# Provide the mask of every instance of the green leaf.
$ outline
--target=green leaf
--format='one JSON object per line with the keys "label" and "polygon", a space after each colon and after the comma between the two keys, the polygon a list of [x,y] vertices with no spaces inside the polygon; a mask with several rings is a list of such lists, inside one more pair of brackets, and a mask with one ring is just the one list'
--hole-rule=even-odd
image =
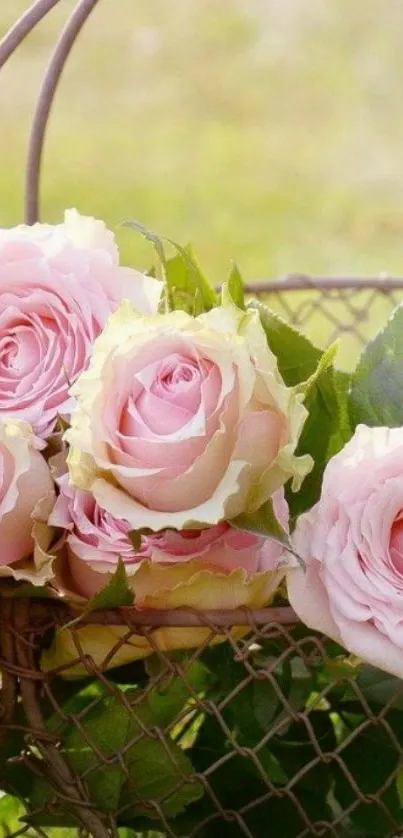
{"label": "green leaf", "polygon": [[130,540],[134,550],[137,552],[139,552],[141,548],[142,538],[142,533],[137,530],[133,530],[129,531],[128,536]]}
{"label": "green leaf", "polygon": [[236,306],[243,310],[245,309],[244,286],[242,278],[238,268],[235,263],[233,263],[227,281],[227,287],[229,295]]}
{"label": "green leaf", "polygon": [[18,584],[15,587],[13,591],[13,596],[21,598],[25,598],[27,597],[31,599],[34,598],[45,599],[52,598],[52,594],[47,586],[36,586],[31,583],[27,582],[26,583]]}
{"label": "green leaf", "polygon": [[297,392],[302,392],[306,397],[314,388],[320,378],[332,365],[338,350],[338,342],[336,341],[323,353],[315,370],[305,382],[298,384],[295,388]]}
{"label": "green leaf", "polygon": [[[166,301],[169,309],[182,309],[193,315],[195,310],[200,311],[207,311],[218,304],[217,294],[202,273],[190,245],[183,247],[169,238],[160,236],[134,221],[126,221],[124,226],[130,227],[140,232],[154,247],[161,265],[166,292]],[[176,250],[176,256],[167,259],[164,248],[164,242],[169,243]]]}
{"label": "green leaf", "polygon": [[148,703],[153,716],[160,727],[164,728],[176,720],[181,712],[193,697],[194,693],[201,695],[214,683],[215,677],[200,660],[193,661],[189,653],[178,652],[171,654],[170,661],[180,661],[180,669],[184,676],[173,677],[172,673],[158,655],[154,655],[145,662],[146,669],[151,678],[157,679],[158,683],[148,694]]}
{"label": "green leaf", "polygon": [[305,479],[301,491],[295,495],[291,492],[287,491],[287,498],[293,518],[310,508],[316,503],[320,496],[324,470],[329,461],[344,445],[349,439],[351,434],[349,425],[346,420],[347,414],[347,408],[348,376],[331,368],[320,375],[315,384],[306,397],[305,404],[309,414],[304,426],[297,449],[299,455],[308,453],[314,458],[314,468]]}
{"label": "green leaf", "polygon": [[108,609],[132,605],[134,601],[134,596],[133,591],[128,587],[127,576],[124,563],[120,557],[117,568],[107,585],[103,588],[93,597],[89,601],[85,613],[96,610]]}
{"label": "green leaf", "polygon": [[329,659],[321,668],[320,675],[324,684],[348,678],[350,681],[358,679],[359,671],[359,664],[344,655],[339,658]]}
{"label": "green leaf", "polygon": [[17,797],[7,794],[2,795],[0,798],[0,827],[5,838],[8,834],[6,830],[13,832],[22,826],[20,818],[24,819],[25,811],[24,807]]}
{"label": "green leaf", "polygon": [[[123,823],[136,817],[159,818],[152,801],[157,801],[166,817],[173,817],[182,812],[188,804],[199,799],[205,793],[199,780],[192,780],[193,768],[189,759],[168,735],[155,735],[155,727],[163,728],[174,720],[189,700],[192,688],[197,690],[211,681],[211,675],[201,663],[195,661],[186,666],[188,687],[178,676],[161,692],[155,687],[145,694],[142,689],[133,689],[111,696],[106,688],[96,683],[87,684],[78,694],[71,695],[66,702],[59,701],[64,714],[56,713],[47,720],[47,730],[57,733],[60,743],[60,750],[75,774],[84,774],[91,803],[103,812],[116,816],[122,808],[126,812]],[[24,764],[15,766],[10,775],[8,769],[4,782],[22,781],[18,787],[32,809],[39,810],[34,822],[43,826],[67,823],[66,816],[56,805],[51,815],[40,810],[54,800],[53,784],[41,778]],[[81,722],[79,728],[74,721],[78,716]],[[118,754],[123,754],[124,767],[119,759]]]}
{"label": "green leaf", "polygon": [[[403,681],[395,676],[389,675],[377,668],[366,665],[358,672],[356,682],[360,691],[368,702],[372,704],[391,707],[395,710],[403,710]],[[357,699],[357,692],[351,687],[347,692],[345,696],[346,701]]]}
{"label": "green leaf", "polygon": [[257,510],[251,513],[243,513],[232,519],[231,524],[240,529],[247,530],[261,536],[273,538],[276,541],[285,546],[289,546],[289,540],[288,535],[277,519],[274,511],[272,499],[269,499]]}
{"label": "green leaf", "polygon": [[302,490],[296,494],[288,491],[287,496],[292,518],[296,517],[314,504],[319,499],[324,469],[331,456],[338,452],[351,436],[347,407],[349,380],[348,374],[334,369],[332,363],[335,351],[334,345],[324,352],[313,345],[309,339],[290,326],[260,302],[250,301],[248,307],[257,309],[271,349],[277,358],[279,371],[288,386],[307,387],[305,405],[309,413],[297,449],[297,455],[310,454],[314,460],[314,468],[304,481]]}
{"label": "green leaf", "polygon": [[[219,703],[222,698],[227,706],[221,712],[229,728],[235,730],[237,740],[243,745],[255,747],[261,742],[263,732],[267,732],[275,719],[284,708],[279,695],[279,691],[287,697],[291,684],[291,672],[288,660],[278,662],[278,656],[269,657],[258,652],[252,654],[248,662],[259,677],[251,681],[245,681],[246,671],[244,663],[236,661],[228,654],[228,650],[225,646],[207,649],[203,656],[203,660],[215,675],[214,694],[215,701]],[[225,745],[225,739],[217,740],[217,747]],[[230,702],[226,702],[227,696],[234,693]]]}
{"label": "green leaf", "polygon": [[218,304],[217,295],[204,276],[196,260],[190,245],[183,248],[176,244],[172,243],[178,252],[175,256],[167,260],[165,268],[167,284],[170,290],[174,308],[180,308],[191,314],[209,310]]}
{"label": "green leaf", "polygon": [[[140,233],[143,237],[153,245],[161,265],[164,267],[166,263],[166,259],[162,237],[150,230],[140,223],[133,220],[126,220],[122,226],[133,229]],[[148,275],[156,276],[152,268]]]}
{"label": "green leaf", "polygon": [[266,746],[258,750],[257,757],[263,769],[272,783],[279,785],[287,783],[288,779],[287,775],[284,771],[277,758]]}
{"label": "green leaf", "polygon": [[193,316],[196,317],[204,312],[204,308],[203,297],[201,292],[199,288],[197,288],[194,295],[193,304]]}
{"label": "green leaf", "polygon": [[[204,793],[200,782],[191,780],[193,769],[189,759],[167,735],[162,742],[159,737],[155,738],[154,730],[159,721],[153,714],[148,697],[139,690],[125,692],[124,700],[111,695],[105,698],[81,718],[81,730],[74,726],[62,741],[62,747],[74,772],[88,772],[86,779],[92,802],[103,811],[114,813],[118,808],[125,807],[125,817],[129,819],[145,814],[152,818],[158,815],[150,801],[157,800],[166,816],[171,818],[182,811],[188,803],[198,799]],[[125,770],[121,766],[117,756],[123,749]]]}
{"label": "green leaf", "polygon": [[123,703],[115,698],[105,698],[91,711],[84,716],[81,730],[73,726],[63,738],[63,752],[67,755],[72,770],[76,773],[90,771],[87,783],[92,803],[100,807],[102,811],[115,812],[119,805],[120,795],[125,778],[121,767],[117,761],[106,764],[101,761],[94,749],[101,753],[105,762],[122,750],[129,740],[132,729],[131,715]]}
{"label": "green leaf", "polygon": [[[121,766],[113,756],[123,748],[128,740],[129,716],[123,705],[114,698],[107,697],[101,700],[94,708],[84,715],[79,728],[73,724],[66,726],[61,735],[61,753],[67,760],[74,774],[89,771],[86,783],[92,804],[104,812],[112,813],[117,810],[124,778]],[[42,808],[52,797],[52,786],[38,777],[34,782],[30,797],[31,805],[36,809]],[[102,754],[101,759],[97,754]]]}
{"label": "green leaf", "polygon": [[[401,823],[401,809],[396,783],[389,783],[390,778],[397,770],[400,757],[399,752],[393,745],[386,729],[380,725],[374,725],[356,733],[354,737],[348,736],[346,745],[341,752],[344,765],[350,773],[362,794],[376,796],[378,800],[363,802],[353,808],[350,817],[353,825],[363,830],[363,835],[386,836],[391,836],[391,818]],[[335,798],[343,810],[353,804],[357,804],[357,795],[344,771],[336,764],[334,768],[335,781],[334,790]],[[351,719],[352,732],[365,719],[360,715],[357,719]]]}
{"label": "green leaf", "polygon": [[371,426],[382,426],[395,427],[403,425],[403,306],[401,305],[395,311],[387,324],[367,346],[363,353],[356,369],[352,376],[349,404],[351,420],[354,427],[361,423]]}
{"label": "green leaf", "polygon": [[[44,812],[32,814],[26,810],[24,805],[17,798],[7,794],[0,799],[0,833],[3,838],[11,838],[16,834],[26,835],[29,838],[39,838],[46,834],[47,838],[76,838],[77,832],[77,820],[73,818],[69,818],[66,811],[61,811],[58,816],[51,816]],[[37,830],[35,826],[42,827],[46,827],[46,832]],[[23,828],[27,828],[27,824],[32,825],[32,829],[27,832]]]}
{"label": "green leaf", "polygon": [[289,325],[278,315],[273,312],[264,304],[256,300],[247,302],[247,308],[258,310],[262,325],[267,337],[270,348],[277,358],[279,370],[287,386],[294,386],[306,381],[314,374],[324,353],[312,344],[308,338]]}
{"label": "green leaf", "polygon": [[[183,751],[173,742],[166,743],[166,748],[159,740],[143,740],[128,752],[127,763],[130,779],[123,787],[120,805],[129,807],[125,811],[125,818],[132,818],[144,815],[160,821],[157,809],[152,806],[152,801],[158,802],[166,817],[172,818],[183,812],[186,806],[202,797],[204,789],[199,780],[191,779],[193,768],[189,759]],[[190,779],[182,780],[183,776]],[[138,794],[139,800],[135,800]]]}
{"label": "green leaf", "polygon": [[[314,759],[315,748],[310,731],[300,720],[291,721],[291,724],[285,728],[283,732],[273,740],[272,749],[288,777],[292,778],[300,771],[308,767],[312,760],[312,767],[303,773],[299,782],[294,788],[298,790],[298,798],[303,790],[325,797],[332,779],[333,765],[315,764]],[[332,720],[327,712],[312,709],[309,714],[309,724],[323,753],[329,753],[338,748]]]}
{"label": "green leaf", "polygon": [[309,339],[290,326],[260,302],[251,301],[247,307],[257,309],[271,349],[277,358],[279,371],[287,385],[300,388],[307,388],[305,404],[309,414],[304,426],[297,450],[297,455],[310,454],[314,460],[314,468],[304,481],[302,490],[296,494],[288,490],[287,498],[293,519],[310,507],[319,499],[324,468],[331,457],[341,449],[351,436],[347,404],[350,378],[347,374],[337,370],[332,365],[335,349],[334,345],[324,352],[313,345]]}
{"label": "green leaf", "polygon": [[91,598],[77,617],[64,624],[59,628],[59,632],[65,631],[79,624],[84,617],[93,611],[100,610],[105,610],[133,605],[134,601],[134,594],[128,585],[126,572],[124,562],[119,558],[117,569],[106,585]]}
{"label": "green leaf", "polygon": [[273,502],[269,498],[257,511],[250,513],[242,513],[232,520],[231,523],[234,527],[252,532],[257,535],[269,538],[283,546],[296,558],[303,569],[305,569],[305,565],[301,557],[295,552],[288,535],[279,522],[276,517],[273,506]]}
{"label": "green leaf", "polygon": [[280,709],[280,700],[272,682],[269,679],[265,680],[254,681],[252,687],[252,694],[251,711],[262,730],[267,731],[270,725]]}
{"label": "green leaf", "polygon": [[[214,716],[206,715],[192,753],[192,760],[199,771],[208,771],[209,784],[223,810],[244,810],[242,817],[254,838],[295,838],[303,833],[306,827],[293,800],[286,795],[277,797],[268,794],[268,785],[249,756],[235,753],[233,741],[242,746],[246,745],[252,713],[243,712],[236,728],[230,723],[231,705],[239,699],[239,693],[223,709],[225,721],[231,731],[231,737],[224,736],[222,726]],[[263,749],[254,747],[254,739],[249,740],[263,769],[273,782],[281,786],[300,770],[302,779],[292,789],[305,816],[313,821],[331,821],[331,813],[327,801],[331,780],[331,766],[318,761],[314,743],[306,726],[299,721],[294,727],[301,733],[299,741],[290,742],[279,751],[276,736],[270,737],[270,744]],[[190,836],[195,827],[210,816],[210,820],[201,834],[204,838],[242,838],[244,830],[238,829],[235,823],[218,818],[217,803],[206,794],[203,799],[189,808],[184,816],[175,821],[175,832],[179,823],[178,835]],[[325,753],[334,749],[333,725],[326,714],[321,713],[319,720],[313,718],[314,735]],[[214,761],[220,761],[214,771],[209,770]],[[259,742],[262,737],[262,731],[258,729]],[[247,734],[243,734],[245,722],[247,727]]]}
{"label": "green leaf", "polygon": [[[289,692],[287,697],[289,705],[295,710],[299,711],[305,708],[312,693],[313,687],[313,676],[311,672],[300,657],[298,656],[291,659],[290,664],[291,673],[290,678],[290,685]],[[284,709],[284,714],[287,714],[288,710]]]}

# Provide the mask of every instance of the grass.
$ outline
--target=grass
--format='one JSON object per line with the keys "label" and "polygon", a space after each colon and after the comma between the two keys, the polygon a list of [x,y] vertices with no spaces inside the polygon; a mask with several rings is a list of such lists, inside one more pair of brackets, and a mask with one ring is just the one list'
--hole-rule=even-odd
{"label": "grass", "polygon": [[[66,205],[105,218],[113,228],[128,216],[181,242],[193,241],[200,260],[213,282],[222,280],[233,257],[246,279],[278,276],[293,270],[321,274],[403,273],[403,125],[401,101],[403,4],[399,2],[328,0],[182,0],[103,0],[91,17],[68,63],[52,114],[46,146],[42,187],[42,218],[57,221]],[[74,1],[63,0],[0,73],[0,225],[16,224],[23,219],[23,171],[29,124],[35,99],[50,49]],[[118,231],[124,261],[146,268],[151,260],[148,247],[130,231]],[[30,0],[0,0],[0,36],[28,5]],[[362,327],[368,337],[390,312],[386,301],[373,305],[370,322]],[[325,341],[329,331],[320,315],[314,314],[309,327],[314,338]],[[347,340],[340,359],[345,366],[354,362],[359,346]],[[342,321],[348,316],[344,305],[331,303],[331,309]]]}

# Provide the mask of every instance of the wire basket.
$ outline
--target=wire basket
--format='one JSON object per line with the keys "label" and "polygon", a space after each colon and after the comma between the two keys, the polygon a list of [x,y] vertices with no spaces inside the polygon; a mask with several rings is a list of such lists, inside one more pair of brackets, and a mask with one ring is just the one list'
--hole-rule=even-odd
{"label": "wire basket", "polygon": [[[72,835],[108,838],[119,835],[117,824],[134,830],[129,835],[198,836],[285,836],[397,836],[401,823],[399,790],[401,781],[403,684],[375,670],[361,670],[336,645],[296,624],[291,609],[281,608],[238,615],[165,612],[163,621],[180,630],[197,626],[205,635],[195,650],[166,655],[161,648],[161,616],[149,615],[142,620],[129,608],[92,618],[124,627],[116,646],[146,641],[156,652],[144,661],[108,672],[85,655],[80,634],[89,627],[73,628],[75,655],[66,667],[44,673],[38,666],[38,654],[51,630],[68,618],[59,607],[19,600],[2,600],[3,723],[2,728],[3,787],[12,794],[24,775],[31,804],[23,815],[25,822],[9,835],[47,836],[49,825],[70,825]],[[20,752],[7,758],[7,735],[12,732],[20,737]],[[70,680],[66,699],[66,677],[79,668],[84,680]],[[233,621],[247,626],[247,635],[237,639]]]}
{"label": "wire basket", "polygon": [[[301,626],[290,608],[281,599],[275,607],[248,612],[194,612],[186,609],[142,614],[131,607],[97,614],[70,628],[72,653],[67,666],[44,672],[40,659],[52,636],[73,617],[62,603],[2,596],[0,602],[1,631],[0,770],[3,790],[22,803],[10,816],[0,799],[0,824],[8,838],[67,835],[56,831],[67,827],[74,838],[121,838],[171,836],[191,838],[264,838],[398,836],[403,824],[403,684],[379,671],[361,667],[335,644]],[[387,277],[316,278],[292,275],[283,279],[250,283],[248,293],[262,298],[304,332],[315,331],[324,346],[343,335],[342,363],[348,368],[370,336],[403,297],[403,279]],[[38,219],[40,170],[46,127],[57,84],[72,46],[98,0],[80,0],[64,29],[50,61],[34,116],[28,153],[26,219],[30,225]],[[28,33],[59,0],[37,0],[0,43],[0,68]],[[116,645],[101,666],[85,654],[83,632],[105,628],[116,629]],[[195,631],[194,649],[169,654],[163,650],[165,631]],[[133,644],[144,649],[144,659],[117,669],[107,669],[114,651]]]}

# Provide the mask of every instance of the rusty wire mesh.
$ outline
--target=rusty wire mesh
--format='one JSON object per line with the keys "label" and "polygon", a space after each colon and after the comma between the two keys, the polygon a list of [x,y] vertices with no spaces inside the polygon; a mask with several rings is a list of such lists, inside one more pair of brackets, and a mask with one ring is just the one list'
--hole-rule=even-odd
{"label": "rusty wire mesh", "polygon": [[340,337],[338,360],[340,366],[351,370],[356,363],[363,348],[379,329],[384,326],[395,307],[403,300],[403,280],[386,277],[354,277],[316,278],[305,276],[290,275],[284,279],[252,283],[248,286],[251,296],[256,296],[276,311],[289,323],[305,333],[315,342],[325,347]]}
{"label": "rusty wire mesh", "polygon": [[[66,668],[43,673],[39,654],[69,616],[60,605],[2,597],[0,601],[1,626],[0,759],[1,788],[21,798],[21,776],[30,792],[22,796],[22,819],[17,825],[3,824],[2,835],[44,838],[53,824],[71,827],[70,835],[116,838],[120,826],[130,825],[131,835],[205,838],[337,836],[398,836],[402,828],[403,684],[374,671],[364,671],[333,643],[299,626],[287,606],[244,614],[192,614],[186,611],[139,615],[131,609],[94,617],[94,631],[109,622],[124,628],[121,645],[146,636],[155,654],[119,670],[96,666],[80,642],[80,625],[71,629],[77,656]],[[403,279],[382,277],[317,279],[292,275],[284,280],[251,284],[247,290],[265,300],[292,324],[317,338],[323,346],[343,336],[341,363],[350,367],[361,348],[403,297]],[[49,64],[34,117],[28,154],[26,219],[29,224],[38,220],[40,167],[47,123],[58,82],[71,47],[98,0],[80,0],[60,37]],[[24,38],[60,0],[37,0],[0,43],[0,69]],[[183,629],[188,625],[201,627],[203,640],[191,651],[168,655],[152,640],[163,623]],[[172,781],[162,794],[142,777],[145,752],[154,758],[155,775],[168,774]],[[99,711],[115,723],[116,736],[113,742],[88,731]],[[80,664],[84,680],[67,680],[73,666]],[[111,802],[110,794],[118,778],[122,792]],[[284,758],[295,744],[293,765]],[[183,757],[192,754],[192,769]],[[118,736],[122,725],[125,729],[124,742]],[[79,766],[76,754],[86,754]],[[180,809],[178,797],[189,804]]]}
{"label": "rusty wire mesh", "polygon": [[[53,619],[60,621],[48,606],[8,600],[2,606],[3,688],[10,697],[9,710],[15,703],[15,721],[2,726],[3,750],[8,732],[19,730],[22,751],[3,766],[6,789],[13,792],[13,772],[31,771],[37,786],[33,809],[26,814],[29,823],[9,834],[15,838],[21,834],[38,838],[47,835],[46,818],[69,824],[78,834],[107,838],[118,834],[115,824],[136,823],[140,834],[145,820],[158,835],[173,836],[291,836],[397,835],[403,819],[396,817],[396,786],[401,773],[403,684],[398,683],[384,702],[377,693],[380,681],[359,682],[357,666],[347,663],[341,649],[300,626],[289,626],[266,617],[260,624],[249,614],[250,629],[245,637],[236,640],[225,620],[197,617],[208,629],[204,643],[192,652],[169,656],[159,649],[146,663],[137,663],[126,677],[102,670],[84,655],[78,626],[73,629],[78,661],[92,681],[87,681],[73,712],[62,698],[61,682],[70,667],[45,674],[38,667],[37,651]],[[171,774],[170,787],[159,797],[141,778],[141,760],[154,753],[154,770]],[[104,725],[109,712],[113,718],[117,738],[108,743],[92,722],[101,709]],[[245,743],[244,732],[234,721],[258,713],[261,729]],[[151,642],[156,627],[137,626],[128,619],[123,642],[129,644],[134,634],[145,633]],[[291,777],[282,772],[283,757],[292,742],[300,743]],[[151,724],[146,708],[158,706],[163,719],[164,703],[175,707],[158,726]],[[111,812],[108,796],[118,772],[122,789],[115,809]],[[178,796],[190,802],[186,816],[172,817]],[[374,823],[374,832],[349,831],[360,821]],[[72,745],[88,753],[81,771]],[[387,777],[379,775],[379,758],[387,753]],[[313,805],[312,790],[323,787],[323,799]],[[193,771],[178,756],[192,751]],[[93,805],[102,787],[106,810]],[[208,647],[218,632],[224,639],[222,646]],[[191,823],[192,806],[199,806],[197,823]],[[119,740],[122,717],[126,732],[124,743]],[[16,703],[16,679],[19,683],[20,700]],[[220,661],[220,676],[211,675]],[[354,716],[357,723],[351,728],[348,720]],[[374,762],[369,774],[367,760]],[[133,760],[139,765],[133,772]]]}

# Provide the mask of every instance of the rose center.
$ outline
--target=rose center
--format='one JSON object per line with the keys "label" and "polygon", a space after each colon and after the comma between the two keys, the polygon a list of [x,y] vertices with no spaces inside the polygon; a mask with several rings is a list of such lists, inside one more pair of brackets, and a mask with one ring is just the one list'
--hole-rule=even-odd
{"label": "rose center", "polygon": [[187,389],[188,386],[195,382],[199,375],[199,371],[196,365],[183,361],[174,364],[172,363],[167,366],[163,366],[158,375],[158,381],[161,386],[168,391],[182,389]]}
{"label": "rose center", "polygon": [[6,338],[2,343],[0,350],[0,363],[7,369],[13,369],[18,366],[18,344],[16,340],[12,338]]}
{"label": "rose center", "polygon": [[7,336],[0,340],[0,367],[4,373],[13,376],[17,376],[29,372],[37,361],[37,345],[36,340],[30,329],[21,328],[17,335]]}
{"label": "rose center", "polygon": [[400,515],[395,521],[391,529],[390,546],[390,557],[393,567],[399,574],[403,575],[403,517],[399,517],[403,514],[401,512]]}

